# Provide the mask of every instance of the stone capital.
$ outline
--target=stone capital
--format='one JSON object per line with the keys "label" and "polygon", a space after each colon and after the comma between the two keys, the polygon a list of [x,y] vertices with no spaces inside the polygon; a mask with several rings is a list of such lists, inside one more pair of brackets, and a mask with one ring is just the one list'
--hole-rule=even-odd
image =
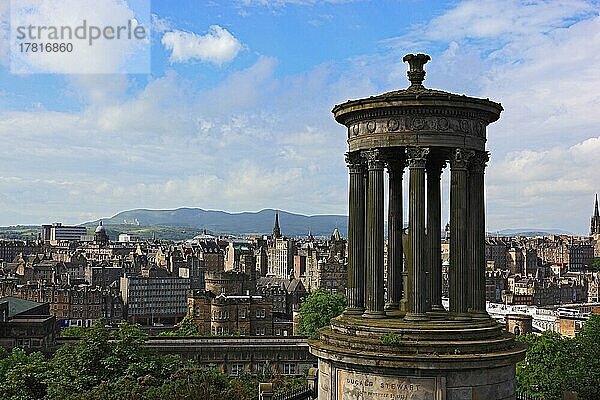
{"label": "stone capital", "polygon": [[376,149],[371,150],[367,150],[360,153],[366,159],[369,170],[376,170],[383,169],[384,165],[384,161],[382,158],[380,150]]}
{"label": "stone capital", "polygon": [[489,160],[489,152],[475,152],[473,156],[470,160],[469,166],[471,171],[475,173],[483,173]]}
{"label": "stone capital", "polygon": [[345,155],[345,161],[351,173],[362,173],[364,168],[364,163],[362,158],[359,152],[346,152]]}
{"label": "stone capital", "polygon": [[450,164],[452,170],[464,169],[466,170],[469,164],[469,162],[472,158],[475,152],[471,150],[468,150],[457,148],[453,153],[450,158]]}
{"label": "stone capital", "polygon": [[408,164],[410,168],[425,168],[425,167],[430,150],[426,147],[408,147],[406,150],[407,160],[408,158]]}

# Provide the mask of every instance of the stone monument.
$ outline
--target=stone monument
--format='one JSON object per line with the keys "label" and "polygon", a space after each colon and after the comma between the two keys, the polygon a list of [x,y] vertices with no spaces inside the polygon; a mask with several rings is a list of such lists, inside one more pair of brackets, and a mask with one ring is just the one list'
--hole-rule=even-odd
{"label": "stone monument", "polygon": [[[341,316],[331,321],[331,326],[322,330],[319,339],[309,341],[310,352],[319,358],[318,400],[365,400],[369,399],[418,400],[515,399],[515,364],[524,357],[525,350],[487,314],[485,298],[485,247],[484,172],[488,156],[485,149],[487,125],[499,119],[503,106],[492,101],[425,88],[423,82],[425,75],[424,66],[431,58],[424,54],[408,54],[402,60],[409,63],[408,77],[411,83],[408,88],[337,105],[332,109],[336,121],[347,127],[349,151],[346,155],[349,172],[349,225],[348,306]],[[450,169],[450,257],[449,310],[442,307],[441,286],[441,173],[448,165]],[[389,175],[387,287],[384,287],[384,168]],[[408,207],[408,237],[403,242],[402,179],[407,167],[409,180]]]}

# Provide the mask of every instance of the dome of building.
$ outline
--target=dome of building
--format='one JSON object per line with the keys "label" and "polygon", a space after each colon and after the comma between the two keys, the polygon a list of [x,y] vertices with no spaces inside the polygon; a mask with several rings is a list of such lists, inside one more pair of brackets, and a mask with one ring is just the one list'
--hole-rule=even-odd
{"label": "dome of building", "polygon": [[107,232],[104,226],[102,225],[102,221],[100,221],[100,222],[96,229],[95,228],[94,241],[95,243],[103,245],[108,244],[109,240],[109,237]]}
{"label": "dome of building", "polygon": [[102,221],[100,221],[98,226],[96,227],[95,232],[95,233],[106,232],[106,230],[102,223]]}

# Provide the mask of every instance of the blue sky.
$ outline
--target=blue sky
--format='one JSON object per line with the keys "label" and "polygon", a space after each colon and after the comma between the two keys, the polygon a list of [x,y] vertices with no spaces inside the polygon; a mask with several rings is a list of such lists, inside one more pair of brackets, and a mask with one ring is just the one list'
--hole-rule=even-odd
{"label": "blue sky", "polygon": [[[0,1],[0,82],[0,132],[4,145],[0,147],[0,224],[76,223],[112,215],[125,209],[191,206],[230,211],[255,211],[268,207],[308,214],[347,212],[347,171],[344,163],[345,129],[334,122],[329,111],[337,103],[408,86],[402,55],[424,51],[431,55],[425,86],[499,100],[505,109],[500,121],[490,126],[488,148],[492,156],[487,175],[487,230],[518,227],[561,228],[577,233],[587,233],[594,193],[600,191],[600,3],[580,0],[516,1],[234,0],[230,1],[154,0],[152,6],[151,74],[11,74],[7,40],[9,14],[7,0]],[[107,12],[124,4],[118,0],[96,2]],[[97,54],[107,59],[116,54]]]}

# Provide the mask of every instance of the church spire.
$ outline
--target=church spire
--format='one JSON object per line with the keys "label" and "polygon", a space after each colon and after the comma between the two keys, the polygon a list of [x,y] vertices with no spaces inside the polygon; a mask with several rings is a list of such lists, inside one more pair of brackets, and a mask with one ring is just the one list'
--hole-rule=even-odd
{"label": "church spire", "polygon": [[600,216],[598,200],[598,194],[596,194],[595,199],[594,213],[591,219],[590,235],[596,235],[600,234]]}
{"label": "church spire", "polygon": [[277,238],[281,237],[281,232],[279,224],[278,212],[276,209],[275,218],[275,222],[273,230],[273,238]]}

